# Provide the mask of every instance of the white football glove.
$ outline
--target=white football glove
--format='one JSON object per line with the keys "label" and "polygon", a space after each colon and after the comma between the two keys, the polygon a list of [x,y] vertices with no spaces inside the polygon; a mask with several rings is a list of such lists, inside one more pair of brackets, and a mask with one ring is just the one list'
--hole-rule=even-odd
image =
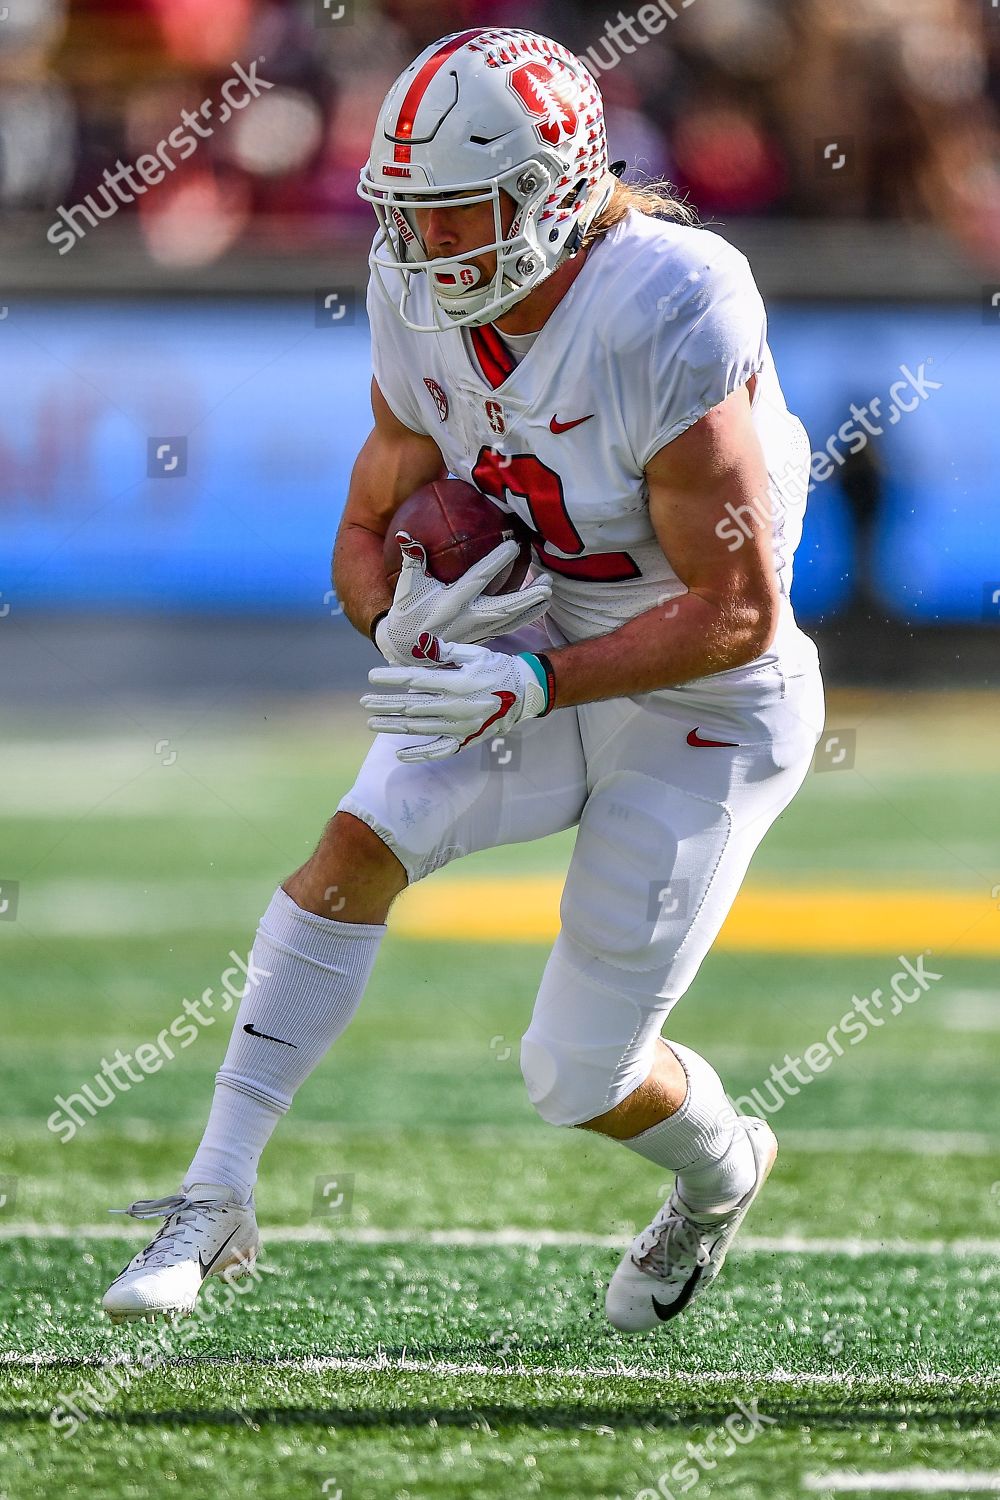
{"label": "white football glove", "polygon": [[373,668],[368,679],[375,686],[398,690],[387,694],[370,693],[360,699],[362,707],[374,711],[367,724],[372,731],[429,737],[426,743],[397,750],[397,759],[403,762],[443,759],[486,734],[490,738],[504,734],[523,720],[544,715],[551,710],[553,689],[552,669],[548,659],[529,652],[510,656],[481,646],[450,644],[427,634],[416,644],[424,659],[437,664]]}
{"label": "white football glove", "polygon": [[421,634],[439,635],[450,641],[464,643],[480,641],[510,632],[539,618],[546,611],[551,595],[551,576],[543,573],[528,587],[509,593],[486,595],[481,591],[518,555],[519,545],[514,539],[500,544],[451,585],[443,585],[427,573],[425,548],[403,531],[395,533],[401,545],[402,565],[391,608],[378,623],[373,634],[374,643],[390,663],[405,664],[425,658],[413,648]]}

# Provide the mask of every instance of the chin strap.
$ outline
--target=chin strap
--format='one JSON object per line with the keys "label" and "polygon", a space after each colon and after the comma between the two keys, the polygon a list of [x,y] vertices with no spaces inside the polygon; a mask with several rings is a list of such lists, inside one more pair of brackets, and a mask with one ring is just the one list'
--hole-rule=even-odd
{"label": "chin strap", "polygon": [[[567,258],[574,258],[582,247],[585,236],[607,206],[611,199],[613,187],[609,186],[593,212],[587,215],[586,227],[578,220],[566,242],[565,253]],[[609,175],[618,178],[625,169],[627,164],[623,159],[612,164],[608,170]]]}

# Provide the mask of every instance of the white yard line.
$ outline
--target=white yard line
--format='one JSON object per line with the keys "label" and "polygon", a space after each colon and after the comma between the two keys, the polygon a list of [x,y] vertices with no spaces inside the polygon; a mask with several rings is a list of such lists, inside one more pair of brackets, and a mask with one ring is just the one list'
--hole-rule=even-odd
{"label": "white yard line", "polygon": [[[570,1230],[510,1227],[488,1230],[465,1228],[389,1228],[362,1226],[338,1228],[332,1219],[324,1223],[261,1229],[265,1244],[319,1243],[376,1246],[397,1244],[452,1248],[582,1248],[621,1249],[629,1240],[629,1234],[599,1234]],[[1000,1240],[983,1238],[910,1240],[851,1237],[814,1237],[789,1233],[782,1236],[744,1236],[735,1243],[733,1253],[753,1253],[860,1256],[881,1254],[898,1256],[934,1254],[967,1255],[1000,1255]],[[119,1239],[125,1236],[150,1236],[152,1222],[79,1225],[40,1224],[29,1221],[0,1222],[0,1240],[24,1237],[45,1240]]]}
{"label": "white yard line", "polygon": [[[371,1356],[326,1356],[262,1358],[233,1356],[177,1356],[170,1364],[197,1367],[219,1365],[319,1373],[329,1371],[356,1373],[398,1372],[439,1375],[579,1379],[605,1379],[617,1377],[669,1383],[697,1390],[706,1386],[755,1385],[768,1382],[844,1390],[880,1388],[887,1383],[881,1379],[837,1373],[797,1372],[779,1369],[762,1372],[729,1371],[683,1372],[615,1362],[595,1367],[425,1360],[379,1352]],[[78,1357],[46,1353],[0,1352],[0,1366],[31,1368],[97,1368],[134,1362],[130,1351],[124,1349],[109,1358],[98,1355]],[[931,1372],[920,1376],[893,1376],[891,1388],[904,1394],[928,1387],[962,1390],[969,1378]]]}
{"label": "white yard line", "polygon": [[848,1471],[836,1472],[826,1475],[807,1475],[803,1482],[805,1490],[829,1494],[855,1492],[869,1493],[873,1491],[899,1494],[952,1492],[966,1494],[970,1492],[1000,1493],[1000,1474],[949,1472],[913,1469],[914,1470],[857,1472]]}
{"label": "white yard line", "polygon": [[[1000,1136],[970,1131],[943,1131],[877,1127],[879,1150],[913,1156],[984,1156],[1000,1158]],[[813,1154],[853,1154],[871,1149],[876,1127],[798,1127],[782,1130],[780,1120],[776,1122],[780,1149]],[[418,1127],[421,1135],[434,1133],[462,1146],[480,1143],[495,1147],[499,1136],[507,1147],[516,1145],[540,1154],[550,1149],[552,1137],[541,1122],[537,1124],[494,1125],[440,1128],[430,1123]],[[351,1138],[380,1135],[386,1132],[369,1123],[337,1121],[295,1121],[285,1118],[281,1139],[286,1142],[329,1143]],[[148,1119],[132,1118],[120,1128],[100,1115],[86,1122],[88,1132],[110,1131],[135,1143],[162,1141],[170,1131],[165,1127]],[[37,1137],[38,1123],[33,1116],[5,1120],[4,1134],[13,1138]]]}

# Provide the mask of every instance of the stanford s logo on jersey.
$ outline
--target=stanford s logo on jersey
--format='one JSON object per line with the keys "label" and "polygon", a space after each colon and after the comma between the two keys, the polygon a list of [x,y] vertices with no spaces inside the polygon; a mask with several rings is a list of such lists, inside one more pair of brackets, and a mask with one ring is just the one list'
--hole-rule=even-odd
{"label": "stanford s logo on jersey", "polygon": [[424,383],[434,400],[438,410],[441,421],[447,420],[449,409],[448,398],[441,386],[433,379],[429,377],[424,377]]}
{"label": "stanford s logo on jersey", "polygon": [[508,77],[507,82],[532,117],[543,122],[536,125],[536,130],[541,140],[554,147],[577,130],[578,115],[571,98],[570,86],[566,80],[557,78],[545,64],[539,61],[533,61],[516,68]]}
{"label": "stanford s logo on jersey", "polygon": [[502,404],[498,400],[488,399],[484,403],[484,408],[490,427],[495,434],[506,435],[506,425],[505,416]]}

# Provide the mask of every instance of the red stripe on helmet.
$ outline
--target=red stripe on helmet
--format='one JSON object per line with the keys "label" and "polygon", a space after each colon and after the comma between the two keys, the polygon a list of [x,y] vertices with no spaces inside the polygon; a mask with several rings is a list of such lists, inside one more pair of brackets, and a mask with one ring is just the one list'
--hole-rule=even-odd
{"label": "red stripe on helmet", "polygon": [[458,34],[447,41],[426,60],[413,79],[401,105],[394,130],[389,139],[407,141],[412,138],[415,115],[422,99],[432,79],[447,60],[470,40],[485,33],[489,28],[478,27]]}

